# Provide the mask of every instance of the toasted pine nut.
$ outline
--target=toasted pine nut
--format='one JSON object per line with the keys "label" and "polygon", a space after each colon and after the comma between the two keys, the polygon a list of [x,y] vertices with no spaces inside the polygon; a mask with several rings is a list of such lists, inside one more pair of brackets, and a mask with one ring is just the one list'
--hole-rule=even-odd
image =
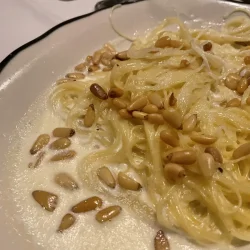
{"label": "toasted pine nut", "polygon": [[117,53],[115,57],[116,59],[124,61],[122,60],[128,60],[129,58],[127,54],[127,51],[123,51],[118,53]]}
{"label": "toasted pine nut", "polygon": [[129,105],[127,109],[128,109],[128,111],[140,110],[146,106],[148,101],[147,97],[145,96],[143,97],[141,97],[137,99]]}
{"label": "toasted pine nut", "polygon": [[159,230],[156,235],[154,241],[154,246],[155,250],[170,250],[170,245],[167,238],[165,236],[163,231],[161,230]]}
{"label": "toasted pine nut", "polygon": [[107,72],[112,70],[112,67],[106,67],[102,69],[103,72]]}
{"label": "toasted pine nut", "polygon": [[120,109],[122,110],[118,110],[120,111],[118,112],[121,117],[125,119],[131,119],[132,117],[132,115],[125,109]]}
{"label": "toasted pine nut", "polygon": [[108,221],[109,221],[115,217],[119,215],[122,209],[120,206],[112,206],[108,207],[98,212],[95,217],[98,222],[102,223]]}
{"label": "toasted pine nut", "polygon": [[250,56],[246,56],[244,59],[244,63],[247,65],[249,65],[250,63]]}
{"label": "toasted pine nut", "polygon": [[213,136],[206,135],[202,135],[195,134],[191,135],[190,134],[190,139],[195,142],[201,144],[208,145],[212,144],[217,141],[217,138]]}
{"label": "toasted pine nut", "polygon": [[152,93],[150,94],[149,94],[148,98],[151,104],[155,105],[156,106],[160,109],[164,108],[163,107],[163,103],[162,99],[160,95],[156,93]]}
{"label": "toasted pine nut", "polygon": [[98,174],[99,179],[109,187],[111,188],[115,188],[116,184],[116,182],[110,170],[108,169],[110,168],[104,167],[100,167],[102,168],[98,169],[97,176]]}
{"label": "toasted pine nut", "polygon": [[183,132],[190,132],[194,130],[197,124],[197,114],[194,114],[188,117],[189,118],[184,119],[183,124]]}
{"label": "toasted pine nut", "polygon": [[74,150],[70,150],[66,151],[59,153],[55,155],[51,158],[51,161],[59,161],[64,160],[71,159],[75,157],[76,153]]}
{"label": "toasted pine nut", "polygon": [[249,96],[246,100],[246,104],[249,105],[250,105],[250,98]]}
{"label": "toasted pine nut", "polygon": [[91,197],[82,201],[71,208],[71,211],[75,213],[82,213],[94,210],[101,207],[103,202],[102,203],[102,199],[96,196],[92,196],[94,197]]}
{"label": "toasted pine nut", "polygon": [[62,219],[58,229],[57,232],[62,232],[67,229],[69,228],[75,223],[76,219],[73,215],[68,213],[68,214],[65,215]]}
{"label": "toasted pine nut", "polygon": [[165,36],[160,38],[155,42],[155,47],[158,48],[164,48],[170,46],[170,42],[171,40],[169,36]]}
{"label": "toasted pine nut", "polygon": [[207,42],[207,43],[203,45],[203,49],[205,52],[210,51],[211,51],[212,47],[212,43],[211,42]]}
{"label": "toasted pine nut", "polygon": [[86,76],[82,73],[70,73],[66,74],[66,77],[72,79],[84,79],[85,77]]}
{"label": "toasted pine nut", "polygon": [[173,163],[182,164],[187,165],[192,164],[196,162],[196,155],[195,151],[191,150],[183,150],[181,151],[176,151],[171,153],[167,155],[167,160]]}
{"label": "toasted pine nut", "polygon": [[115,88],[111,88],[108,93],[108,96],[111,98],[117,98],[121,97],[124,93],[124,91],[122,89],[114,87]]}
{"label": "toasted pine nut", "polygon": [[54,141],[54,142],[50,144],[50,149],[54,149],[56,150],[68,148],[71,144],[71,141],[67,138],[60,138]]}
{"label": "toasted pine nut", "polygon": [[88,72],[91,72],[89,73],[94,72],[100,69],[101,68],[97,65],[90,65],[88,68]]}
{"label": "toasted pine nut", "polygon": [[90,56],[87,56],[85,60],[87,63],[88,64],[89,64],[93,61],[92,60],[93,57],[89,55]]}
{"label": "toasted pine nut", "polygon": [[74,179],[68,174],[63,172],[64,173],[60,173],[56,174],[54,179],[55,183],[64,188],[65,189],[72,191],[77,189],[79,188],[78,185]]}
{"label": "toasted pine nut", "polygon": [[84,126],[86,127],[90,127],[94,124],[95,120],[95,112],[94,105],[92,104],[90,104],[87,110],[86,114],[84,118]]}
{"label": "toasted pine nut", "polygon": [[169,163],[164,166],[164,175],[166,179],[169,179],[173,181],[177,181],[183,178],[184,176],[185,178],[185,169],[180,165],[173,163]]}
{"label": "toasted pine nut", "polygon": [[105,66],[109,66],[108,67],[111,65],[111,61],[106,58],[102,57],[101,60],[101,64]]}
{"label": "toasted pine nut", "polygon": [[93,55],[92,60],[93,65],[98,65],[100,62],[102,54],[101,50],[97,50],[99,51],[95,51]]}
{"label": "toasted pine nut", "polygon": [[240,71],[239,72],[239,76],[242,77],[249,78],[250,76],[250,69],[249,65],[245,65],[247,66],[242,67]]}
{"label": "toasted pine nut", "polygon": [[105,66],[111,66],[111,60],[113,59],[114,55],[109,52],[104,52],[102,55],[101,59],[101,63]]}
{"label": "toasted pine nut", "polygon": [[166,121],[173,127],[177,129],[181,127],[182,121],[182,117],[180,113],[178,112],[180,111],[174,110],[164,110],[162,113],[163,117],[165,120]]}
{"label": "toasted pine nut", "polygon": [[114,47],[109,43],[106,43],[104,46],[104,48],[111,52],[112,53],[116,53],[116,51]]}
{"label": "toasted pine nut", "polygon": [[119,65],[120,61],[116,59],[112,59],[111,62],[111,66],[114,67],[115,65]]}
{"label": "toasted pine nut", "polygon": [[53,212],[55,209],[57,205],[58,201],[58,196],[52,193],[40,190],[37,190],[32,192],[32,195],[35,200],[41,207],[50,212]]}
{"label": "toasted pine nut", "polygon": [[179,139],[178,134],[174,135],[175,134],[172,134],[166,130],[162,130],[160,134],[160,137],[162,141],[169,145],[173,147],[177,147],[181,144],[179,144]]}
{"label": "toasted pine nut", "polygon": [[247,78],[242,78],[239,82],[237,86],[237,90],[236,88],[238,94],[243,95],[243,94],[248,87],[248,83]]}
{"label": "toasted pine nut", "polygon": [[164,124],[164,120],[162,115],[160,114],[148,114],[147,119],[150,123],[158,125],[160,125]]}
{"label": "toasted pine nut", "polygon": [[120,172],[118,174],[118,183],[120,186],[121,187],[128,190],[137,191],[141,189],[142,188],[141,184],[134,180],[124,173]]}
{"label": "toasted pine nut", "polygon": [[174,48],[178,48],[181,47],[182,43],[180,41],[176,40],[170,40],[170,47]]}
{"label": "toasted pine nut", "polygon": [[152,104],[149,104],[145,106],[142,110],[144,112],[150,114],[157,113],[158,111],[158,110],[157,106]]}
{"label": "toasted pine nut", "polygon": [[45,155],[45,152],[40,152],[37,157],[37,158],[34,163],[29,163],[28,167],[33,169],[38,167],[41,163]]}
{"label": "toasted pine nut", "polygon": [[83,63],[81,63],[76,66],[75,65],[75,70],[78,71],[84,71],[87,67],[87,63],[85,62]]}
{"label": "toasted pine nut", "polygon": [[63,78],[56,81],[56,83],[57,85],[62,84],[73,80],[71,79]]}
{"label": "toasted pine nut", "polygon": [[128,105],[128,103],[126,101],[119,98],[114,98],[113,101],[114,106],[120,109],[126,109]]}
{"label": "toasted pine nut", "polygon": [[185,60],[181,60],[180,65],[179,67],[182,68],[187,68],[190,64],[190,62],[188,60],[184,59]]}
{"label": "toasted pine nut", "polygon": [[148,118],[148,114],[143,112],[137,111],[133,111],[132,114],[133,117],[139,119],[143,120],[147,120]]}
{"label": "toasted pine nut", "polygon": [[238,159],[245,156],[250,154],[250,144],[249,142],[244,144],[243,144],[239,146],[239,147],[234,150],[232,157],[234,159]]}
{"label": "toasted pine nut", "polygon": [[234,73],[230,73],[230,75],[229,73],[225,80],[225,86],[230,89],[232,90],[236,90],[237,88],[238,82],[239,82],[241,78],[238,74]]}
{"label": "toasted pine nut", "polygon": [[95,83],[90,86],[90,90],[92,93],[94,95],[99,98],[99,99],[104,100],[108,99],[108,96],[104,89],[99,85],[99,84]]}
{"label": "toasted pine nut", "polygon": [[207,147],[204,152],[207,153],[211,154],[216,162],[223,164],[221,163],[223,163],[223,159],[221,154],[219,150],[217,148],[213,147]]}
{"label": "toasted pine nut", "polygon": [[174,93],[171,93],[170,97],[169,98],[169,106],[175,106],[177,102],[177,100],[174,95]]}
{"label": "toasted pine nut", "polygon": [[240,107],[241,103],[241,102],[238,98],[234,98],[232,99],[227,103],[226,107]]}
{"label": "toasted pine nut", "polygon": [[49,143],[50,137],[48,134],[42,134],[39,136],[38,137],[32,146],[30,150],[30,154],[34,155],[35,154],[43,148]]}
{"label": "toasted pine nut", "polygon": [[66,138],[71,137],[75,134],[75,130],[71,128],[55,128],[52,133],[53,133],[54,138],[55,137],[59,137]]}
{"label": "toasted pine nut", "polygon": [[216,168],[214,159],[212,155],[208,153],[203,153],[198,155],[197,160],[198,164],[203,175],[203,176],[208,177],[212,177],[215,172],[216,172]]}

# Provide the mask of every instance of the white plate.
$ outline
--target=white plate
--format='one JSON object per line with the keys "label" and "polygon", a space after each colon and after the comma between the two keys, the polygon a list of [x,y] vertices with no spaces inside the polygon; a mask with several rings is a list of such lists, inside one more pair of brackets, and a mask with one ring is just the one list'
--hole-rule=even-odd
{"label": "white plate", "polygon": [[[0,64],[0,70],[3,68],[0,77],[0,112],[1,116],[0,131],[0,158],[2,162],[0,170],[0,190],[1,194],[0,199],[0,235],[1,249],[6,250],[36,250],[41,249],[26,232],[23,225],[17,217],[15,204],[9,196],[11,185],[9,178],[10,173],[9,168],[12,166],[4,166],[7,150],[11,143],[11,136],[15,131],[16,126],[18,122],[23,116],[29,107],[44,90],[50,86],[70,68],[91,52],[98,48],[104,43],[117,37],[116,33],[112,30],[108,20],[110,10],[105,10],[80,19],[58,28],[54,32],[26,48],[12,58],[3,69],[7,59]],[[147,28],[152,27],[159,21],[168,16],[174,16],[178,15],[184,20],[190,21],[195,20],[195,25],[200,25],[202,20],[213,23],[222,22],[222,17],[234,9],[238,5],[212,0],[200,0],[185,1],[181,0],[169,1],[152,0],[124,6],[114,13],[115,25],[124,33],[129,35],[138,34],[142,34]],[[245,246],[240,249],[249,249],[250,246]],[[195,249],[187,247],[181,249]]]}

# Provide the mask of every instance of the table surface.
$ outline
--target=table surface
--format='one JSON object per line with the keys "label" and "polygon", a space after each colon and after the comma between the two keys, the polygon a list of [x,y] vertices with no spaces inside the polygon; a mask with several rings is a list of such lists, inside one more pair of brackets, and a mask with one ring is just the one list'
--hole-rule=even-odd
{"label": "table surface", "polygon": [[76,16],[82,15],[90,12],[94,10],[94,7],[98,0],[80,0],[70,1],[48,0],[0,0],[1,7],[0,8],[0,29],[1,33],[0,40],[0,62],[11,52],[20,46],[28,42],[47,31],[49,29],[61,22]]}

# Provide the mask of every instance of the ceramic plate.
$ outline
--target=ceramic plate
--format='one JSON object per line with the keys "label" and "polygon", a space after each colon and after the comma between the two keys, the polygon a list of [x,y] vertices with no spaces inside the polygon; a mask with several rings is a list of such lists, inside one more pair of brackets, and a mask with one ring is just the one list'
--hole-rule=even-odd
{"label": "ceramic plate", "polygon": [[[25,114],[31,105],[37,98],[41,94],[74,65],[81,61],[85,56],[94,51],[106,42],[117,38],[117,34],[112,30],[109,21],[110,8],[99,12],[74,19],[55,28],[41,37],[17,50],[0,64],[0,112],[1,116],[0,129],[1,133],[0,148],[1,167],[0,170],[0,226],[0,235],[1,249],[6,250],[27,250],[52,249],[47,241],[47,246],[43,247],[38,245],[39,241],[35,240],[28,232],[24,223],[19,217],[18,210],[12,196],[11,165],[4,163],[9,162],[11,155],[6,153],[13,143],[12,136],[15,132],[16,127],[20,120]],[[153,27],[161,20],[168,16],[177,16],[195,26],[199,26],[205,24],[216,25],[222,22],[223,15],[227,14],[239,5],[226,2],[222,2],[209,0],[199,0],[185,1],[181,0],[169,1],[152,0],[123,6],[116,11],[114,15],[114,24],[125,34],[130,36],[137,35],[142,35],[149,28]],[[186,249],[204,249],[194,245],[186,240],[182,241],[183,236],[178,236],[171,233],[171,240],[172,250]],[[153,249],[153,242],[148,245],[149,246],[142,249]],[[101,245],[97,248],[90,247],[85,249],[97,249],[104,250]],[[243,250],[250,249],[250,246],[243,246],[239,248]],[[66,249],[79,250],[70,247]],[[22,210],[29,209],[22,206]],[[122,46],[128,46],[125,42]],[[124,245],[122,249],[128,249]],[[211,249],[218,249],[214,247]]]}

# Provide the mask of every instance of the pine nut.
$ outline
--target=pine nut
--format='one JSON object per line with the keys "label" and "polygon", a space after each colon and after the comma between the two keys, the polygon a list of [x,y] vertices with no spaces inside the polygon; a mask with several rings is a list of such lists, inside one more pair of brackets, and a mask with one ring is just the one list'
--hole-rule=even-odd
{"label": "pine nut", "polygon": [[94,124],[95,120],[95,112],[94,105],[92,104],[90,104],[87,110],[86,114],[84,118],[84,126],[86,127],[90,127]]}
{"label": "pine nut", "polygon": [[132,117],[132,116],[126,109],[122,109],[118,111],[119,114],[122,118],[127,119],[131,119]]}
{"label": "pine nut", "polygon": [[128,105],[129,104],[125,101],[119,98],[114,98],[113,101],[114,106],[118,108],[119,109],[126,109]]}
{"label": "pine nut", "polygon": [[244,59],[244,63],[247,65],[249,65],[250,63],[250,56],[246,56]]}
{"label": "pine nut", "polygon": [[114,47],[109,43],[106,43],[104,46],[104,48],[111,52],[112,53],[116,53],[116,51]]}
{"label": "pine nut", "polygon": [[141,120],[147,120],[148,118],[148,114],[143,112],[137,111],[133,111],[132,114],[133,117]]}
{"label": "pine nut", "polygon": [[221,154],[219,150],[217,148],[213,147],[208,147],[205,149],[205,153],[208,153],[212,155],[215,161],[222,164],[223,163],[223,159]]}
{"label": "pine nut", "polygon": [[71,191],[75,190],[79,188],[77,183],[76,182],[69,174],[65,173],[59,173],[57,174],[56,174],[54,179],[55,183],[62,187],[63,188]]}
{"label": "pine nut", "polygon": [[99,64],[101,59],[102,53],[99,49],[98,51],[94,52],[92,59],[93,66],[94,65],[98,65]]}
{"label": "pine nut", "polygon": [[113,59],[114,55],[109,52],[104,52],[102,55],[101,59],[101,63],[105,66],[111,66],[111,60]]}
{"label": "pine nut", "polygon": [[226,107],[240,107],[241,103],[241,102],[238,98],[234,98],[232,99],[227,103]]}
{"label": "pine nut", "polygon": [[181,47],[182,43],[180,41],[176,40],[170,40],[170,47],[174,48],[178,48]]}
{"label": "pine nut", "polygon": [[101,68],[97,65],[91,65],[88,67],[88,71],[89,73],[94,72],[100,69]]}
{"label": "pine nut", "polygon": [[87,64],[88,64],[92,63],[92,59],[93,57],[89,55],[90,56],[87,56],[85,60]]}
{"label": "pine nut", "polygon": [[212,43],[211,42],[207,42],[207,43],[203,45],[203,49],[205,52],[210,51],[211,51],[212,47]]}
{"label": "pine nut", "polygon": [[177,100],[174,95],[174,93],[171,93],[170,97],[169,98],[169,106],[175,106],[177,102]]}
{"label": "pine nut", "polygon": [[234,73],[230,73],[230,75],[229,73],[225,80],[225,86],[230,89],[232,90],[236,90],[237,88],[238,82],[239,82],[241,78],[238,74]]}
{"label": "pine nut", "polygon": [[249,105],[250,105],[250,98],[249,96],[246,100],[246,104]]}
{"label": "pine nut", "polygon": [[34,155],[35,154],[43,148],[49,143],[50,137],[48,134],[42,134],[39,136],[38,137],[32,146],[30,150],[30,154]]}
{"label": "pine nut", "polygon": [[75,130],[71,128],[55,128],[52,133],[53,133],[54,138],[55,137],[59,137],[66,138],[71,137],[75,134]]}
{"label": "pine nut", "polygon": [[92,196],[94,197],[91,197],[82,201],[71,208],[71,211],[75,213],[83,213],[94,210],[101,207],[103,202],[101,201],[103,200],[96,196]]}
{"label": "pine nut", "polygon": [[140,110],[146,106],[148,101],[147,97],[143,96],[145,97],[141,97],[137,99],[132,103],[129,105],[127,109],[128,109],[128,111]]}
{"label": "pine nut", "polygon": [[163,107],[163,103],[162,99],[160,95],[156,93],[151,93],[150,95],[149,93],[148,99],[150,103],[156,106],[160,109],[164,108]]}
{"label": "pine nut", "polygon": [[87,63],[85,62],[83,63],[81,63],[76,66],[75,65],[75,70],[78,71],[84,71],[87,67]]}
{"label": "pine nut", "polygon": [[62,78],[62,79],[57,80],[56,83],[57,85],[62,84],[73,80],[71,79]]}
{"label": "pine nut", "polygon": [[67,138],[60,138],[54,141],[54,142],[50,144],[50,149],[58,150],[67,148],[71,145],[71,141]]}
{"label": "pine nut", "polygon": [[149,104],[145,106],[142,110],[144,112],[150,114],[157,113],[158,111],[158,107],[157,106],[152,104]]}
{"label": "pine nut", "polygon": [[71,159],[75,157],[76,153],[74,150],[70,150],[62,152],[61,152],[55,155],[51,158],[51,161],[58,161]]}
{"label": "pine nut", "polygon": [[200,135],[192,134],[194,135],[190,135],[190,139],[195,142],[201,144],[208,145],[212,144],[217,141],[217,138],[213,136],[205,135]]}
{"label": "pine nut", "polygon": [[91,85],[90,88],[91,93],[97,97],[98,98],[102,100],[104,100],[108,99],[108,96],[104,89],[99,85],[99,84],[95,83]]}
{"label": "pine nut", "polygon": [[185,131],[186,133],[190,132],[194,130],[197,124],[197,114],[194,114],[188,117],[189,118],[184,119],[182,128],[184,133]]}
{"label": "pine nut", "polygon": [[234,150],[232,157],[234,159],[238,159],[245,156],[250,154],[250,144],[249,142],[244,144],[243,144],[239,146],[239,147]]}
{"label": "pine nut", "polygon": [[123,61],[124,60],[128,60],[129,58],[127,54],[127,51],[124,51],[117,53],[115,57],[117,59]]}
{"label": "pine nut", "polygon": [[111,98],[117,98],[121,97],[124,93],[124,91],[122,89],[118,88],[114,87],[116,88],[111,88],[108,93],[108,96]]}
{"label": "pine nut", "polygon": [[161,140],[167,144],[173,147],[177,147],[181,144],[179,144],[179,139],[178,134],[174,135],[175,134],[172,134],[166,130],[162,130],[164,131],[161,131],[160,136]]}
{"label": "pine nut", "polygon": [[174,163],[188,165],[192,164],[196,162],[196,155],[195,151],[191,150],[181,150],[183,151],[179,151],[173,152],[167,155],[167,160],[172,163]]}
{"label": "pine nut", "polygon": [[212,177],[215,172],[216,172],[216,168],[214,159],[212,155],[208,153],[203,153],[198,155],[197,160],[198,164],[203,175],[203,176],[208,177]]}
{"label": "pine nut", "polygon": [[158,125],[160,125],[164,124],[164,120],[161,114],[148,114],[147,119],[150,123]]}
{"label": "pine nut", "polygon": [[154,246],[155,250],[170,250],[170,245],[168,240],[165,236],[163,231],[161,230],[159,230],[156,235],[154,241]]}
{"label": "pine nut", "polygon": [[142,188],[141,184],[134,180],[124,173],[120,172],[118,174],[118,183],[120,186],[121,187],[128,190],[137,191],[141,189]]}
{"label": "pine nut", "polygon": [[182,121],[182,117],[180,113],[178,112],[180,111],[174,110],[164,110],[162,113],[163,117],[165,120],[165,121],[169,123],[172,127],[177,129],[181,127]]}
{"label": "pine nut", "polygon": [[187,68],[190,64],[190,62],[189,61],[184,59],[185,60],[181,60],[179,67],[180,68]]}
{"label": "pine nut", "polygon": [[38,167],[41,163],[45,155],[45,152],[40,152],[37,157],[37,158],[34,163],[29,163],[28,167],[33,169]]}
{"label": "pine nut", "polygon": [[41,207],[50,212],[53,212],[55,209],[57,205],[58,201],[58,196],[52,193],[44,191],[38,190],[36,190],[32,192],[32,195],[35,200]]}
{"label": "pine nut", "polygon": [[116,184],[116,182],[110,170],[108,170],[110,169],[106,167],[102,167],[99,169],[98,170],[97,174],[100,180],[109,187],[111,188],[115,188]]}
{"label": "pine nut", "polygon": [[237,90],[236,88],[238,94],[243,95],[245,91],[248,87],[248,82],[246,78],[242,78],[239,82],[237,86]]}
{"label": "pine nut", "polygon": [[114,67],[115,65],[119,65],[120,61],[116,59],[112,59],[111,62],[111,66]]}
{"label": "pine nut", "polygon": [[112,206],[108,207],[98,212],[95,217],[98,222],[101,223],[108,221],[109,221],[115,217],[119,215],[122,209],[120,206]]}
{"label": "pine nut", "polygon": [[57,232],[63,232],[63,231],[68,229],[69,228],[75,223],[76,219],[73,215],[68,213],[68,214],[65,215],[62,219],[58,229]]}
{"label": "pine nut", "polygon": [[84,79],[85,77],[86,76],[82,73],[69,73],[65,76],[68,78],[73,79]]}
{"label": "pine nut", "polygon": [[180,165],[173,163],[169,163],[164,166],[164,174],[165,178],[171,180],[175,182],[179,180],[180,180],[185,177],[185,169]]}
{"label": "pine nut", "polygon": [[164,48],[170,46],[170,42],[171,40],[169,36],[165,36],[160,38],[155,42],[155,47],[158,48]]}
{"label": "pine nut", "polygon": [[103,72],[107,72],[112,70],[112,67],[106,67],[102,69]]}
{"label": "pine nut", "polygon": [[241,77],[249,78],[250,76],[250,68],[248,64],[247,66],[245,66],[240,70],[239,75]]}

